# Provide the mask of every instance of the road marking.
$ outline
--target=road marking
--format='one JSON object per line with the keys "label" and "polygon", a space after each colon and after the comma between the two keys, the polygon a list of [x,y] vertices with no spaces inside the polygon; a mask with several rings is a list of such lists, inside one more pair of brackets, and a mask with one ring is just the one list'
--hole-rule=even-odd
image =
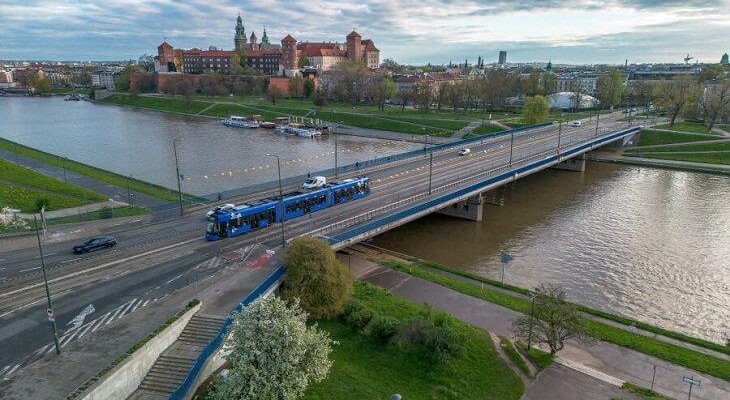
{"label": "road marking", "polygon": [[14,364],[13,368],[12,368],[7,372],[6,376],[10,375],[16,371],[20,366],[21,364],[19,363],[15,365]]}
{"label": "road marking", "polygon": [[10,365],[7,365],[0,373],[0,375],[4,374],[10,367]]}
{"label": "road marking", "polygon": [[165,284],[168,284],[174,281],[182,276],[182,273],[178,275],[167,281]]}
{"label": "road marking", "polygon": [[147,302],[146,300],[142,306],[143,307],[145,307],[149,302],[149,300],[147,300]]}
{"label": "road marking", "polygon": [[61,261],[60,263],[62,264],[69,263],[83,259],[84,258],[80,257],[78,258],[71,259],[69,260]]}
{"label": "road marking", "polygon": [[46,299],[42,298],[40,299],[35,301],[16,308],[1,315],[0,314],[0,318],[1,318],[16,311],[20,310],[27,307],[41,302],[45,300]]}
{"label": "road marking", "polygon": [[[48,283],[53,283],[72,278],[77,276],[82,275],[125,262],[152,254],[197,241],[201,239],[196,237],[197,238],[190,239],[186,241],[176,243],[160,248],[152,250],[132,256],[102,264],[95,267],[80,271],[70,274],[49,280]],[[37,283],[26,287],[3,293],[0,293],[0,298],[5,297],[45,285],[42,283]]]}
{"label": "road marking", "polygon": [[79,331],[80,333],[78,337],[79,338],[83,337],[89,330],[93,325],[94,325],[95,321],[89,322],[91,323],[86,324],[85,328],[84,328]]}
{"label": "road marking", "polygon": [[84,321],[88,315],[92,314],[95,310],[93,303],[91,303],[86,307],[66,325],[73,325],[72,329],[78,328],[83,325]]}
{"label": "road marking", "polygon": [[21,272],[25,272],[34,270],[42,268],[40,267],[35,267],[33,268],[25,269],[18,271]]}
{"label": "road marking", "polygon": [[92,330],[92,332],[94,332],[102,326],[104,321],[107,317],[111,315],[111,311],[110,311],[103,315],[99,320],[99,322]]}
{"label": "road marking", "polygon": [[132,313],[142,304],[143,300],[144,299],[140,299],[135,305],[130,312],[131,313]]}
{"label": "road marking", "polygon": [[62,343],[61,346],[62,348],[68,345],[75,337],[80,331],[78,330],[69,335],[67,336],[69,336],[65,342],[66,343]]}
{"label": "road marking", "polygon": [[46,351],[47,351],[49,347],[53,346],[52,342],[51,344],[46,344],[48,345],[44,346],[35,352],[35,355],[39,356],[40,355]]}
{"label": "road marking", "polygon": [[126,303],[120,307],[121,312],[117,314],[105,323],[107,324],[107,325],[113,321],[114,320],[122,317],[127,311],[137,300],[137,298],[134,298],[133,300],[128,303]]}

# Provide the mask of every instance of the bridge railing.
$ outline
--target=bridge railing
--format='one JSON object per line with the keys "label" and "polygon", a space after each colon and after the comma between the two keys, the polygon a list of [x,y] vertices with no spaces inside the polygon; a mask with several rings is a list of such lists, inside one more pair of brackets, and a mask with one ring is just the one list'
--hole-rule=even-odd
{"label": "bridge railing", "polygon": [[[507,172],[533,163],[537,160],[552,156],[558,158],[572,154],[583,149],[585,145],[574,149],[569,149],[562,153],[555,149],[551,149],[535,152],[511,164],[506,164],[494,161],[480,168],[470,169],[468,176],[431,189],[431,193],[423,192],[374,209],[369,211],[317,229],[303,234],[307,236],[326,236],[335,231],[357,225],[370,220],[377,216],[432,197],[439,194],[452,190],[472,181],[499,175]],[[638,130],[638,128],[630,128],[611,136],[618,136],[626,132]],[[568,142],[566,146],[579,141],[574,139]],[[594,145],[589,141],[587,146]],[[586,135],[589,139],[592,134]]]}
{"label": "bridge railing", "polygon": [[[225,339],[229,328],[233,321],[233,317],[229,314],[216,335],[203,349],[180,385],[169,397],[170,400],[182,400],[186,397],[192,386],[197,379],[205,364],[209,359],[219,348]],[[230,314],[242,311],[247,306],[267,291],[283,276],[285,269],[283,266],[279,266],[259,285],[236,305]]]}

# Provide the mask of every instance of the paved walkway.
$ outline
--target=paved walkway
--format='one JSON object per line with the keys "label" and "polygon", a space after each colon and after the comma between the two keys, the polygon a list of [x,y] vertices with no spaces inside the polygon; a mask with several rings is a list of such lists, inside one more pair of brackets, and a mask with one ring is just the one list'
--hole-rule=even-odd
{"label": "paved walkway", "polygon": [[638,146],[632,147],[630,148],[642,151],[646,149],[665,148],[686,146],[689,145],[717,144],[719,143],[730,142],[730,139],[719,138],[715,136],[718,139],[712,140],[695,141],[676,143],[660,144],[656,145]]}
{"label": "paved walkway", "polygon": [[[46,219],[56,218],[79,215],[107,208],[108,208],[111,202],[101,202],[97,203],[93,203],[82,206],[49,211],[44,214]],[[113,201],[114,207],[126,207],[128,203],[117,201]],[[33,214],[29,213],[19,213],[18,215],[23,218],[33,219]]]}
{"label": "paved walkway", "polygon": [[482,125],[482,121],[480,120],[475,120],[470,122],[466,125],[466,126],[455,132],[451,137],[451,138],[456,139],[461,139],[467,134],[468,134],[472,133],[475,129]]}
{"label": "paved walkway", "polygon": [[[588,347],[571,341],[559,355],[563,359],[574,365],[578,365],[586,371],[598,371],[593,378],[609,383],[620,381],[628,381],[647,388],[651,383],[653,365],[658,366],[655,387],[658,392],[678,398],[686,396],[686,386],[682,381],[683,376],[693,376],[702,381],[702,388],[693,392],[693,399],[710,400],[730,398],[730,382],[693,371],[635,351],[604,342]],[[516,312],[482,300],[468,296],[428,281],[413,277],[405,273],[382,267],[355,253],[351,257],[350,264],[355,275],[368,282],[386,288],[394,294],[418,303],[426,303],[438,309],[445,311],[462,320],[500,335],[512,337],[511,323],[521,315]],[[543,398],[563,398],[562,393],[557,397],[548,396]]]}
{"label": "paved walkway", "polygon": [[600,152],[588,153],[588,159],[595,161],[612,162],[625,164],[659,168],[664,168],[702,172],[715,173],[719,174],[730,175],[730,165],[712,164],[672,160],[668,160],[625,156],[617,153]]}
{"label": "paved walkway", "polygon": [[[63,169],[57,165],[50,164],[31,157],[25,156],[0,147],[0,157],[7,160],[61,180],[83,187],[104,195],[116,201],[127,201],[128,197],[128,193],[127,188],[121,188],[93,178]],[[138,206],[149,208],[162,205],[168,202],[143,193],[134,192],[134,204]]]}

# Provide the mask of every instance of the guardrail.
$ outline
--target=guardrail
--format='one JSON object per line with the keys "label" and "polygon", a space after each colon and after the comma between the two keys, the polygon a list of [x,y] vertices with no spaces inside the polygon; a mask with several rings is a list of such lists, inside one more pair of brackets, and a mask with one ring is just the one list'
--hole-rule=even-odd
{"label": "guardrail", "polygon": [[[215,353],[223,342],[233,321],[232,317],[230,314],[223,323],[218,333],[203,349],[183,381],[180,385],[169,397],[170,400],[181,400],[185,398],[192,385],[196,380],[206,362],[207,362],[211,355]],[[272,285],[282,277],[285,271],[285,266],[279,266],[258,286],[238,303],[231,313],[240,312],[245,307],[255,300],[268,290]]]}

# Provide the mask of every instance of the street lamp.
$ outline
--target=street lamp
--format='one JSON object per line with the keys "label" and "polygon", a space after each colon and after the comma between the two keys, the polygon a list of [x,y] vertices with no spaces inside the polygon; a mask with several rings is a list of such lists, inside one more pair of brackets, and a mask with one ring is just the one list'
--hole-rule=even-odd
{"label": "street lamp", "polygon": [[265,154],[268,156],[277,158],[278,183],[279,189],[279,207],[281,214],[281,230],[282,250],[286,247],[285,235],[284,224],[284,216],[283,197],[283,193],[281,176],[280,159],[278,155],[272,154]]}
{"label": "street lamp", "polygon": [[429,197],[431,195],[432,187],[432,178],[433,158],[433,152],[430,152],[429,163],[429,178],[428,189],[428,193]]}
{"label": "street lamp", "polygon": [[[529,328],[528,339],[527,350],[529,351],[531,348],[532,333],[533,325],[534,313],[535,299],[537,296],[537,294],[533,294],[531,298],[531,307],[529,323]],[[536,287],[535,291],[539,290]]]}
{"label": "street lamp", "polygon": [[43,254],[42,244],[41,242],[37,219],[34,213],[33,217],[34,219],[34,225],[36,229],[36,233],[37,239],[42,272],[47,299],[47,317],[51,325],[55,346],[56,354],[60,354],[60,350],[54,314],[53,313],[53,308],[52,301],[49,289]]}
{"label": "street lamp", "polygon": [[510,135],[511,136],[510,141],[510,145],[509,162],[510,170],[512,166],[513,152],[514,134],[514,130],[511,130]]}
{"label": "street lamp", "polygon": [[558,156],[560,153],[561,134],[562,132],[562,112],[561,115],[559,118],[559,128],[558,139],[557,150]]}
{"label": "street lamp", "polygon": [[599,126],[600,112],[600,107],[598,110],[596,122],[595,136],[597,139]]}
{"label": "street lamp", "polygon": [[183,216],[183,202],[181,188],[181,178],[179,166],[178,156],[176,148],[176,141],[178,140],[173,140],[173,148],[175,160],[176,172],[177,183],[178,193],[178,200],[180,212],[180,216]]}

